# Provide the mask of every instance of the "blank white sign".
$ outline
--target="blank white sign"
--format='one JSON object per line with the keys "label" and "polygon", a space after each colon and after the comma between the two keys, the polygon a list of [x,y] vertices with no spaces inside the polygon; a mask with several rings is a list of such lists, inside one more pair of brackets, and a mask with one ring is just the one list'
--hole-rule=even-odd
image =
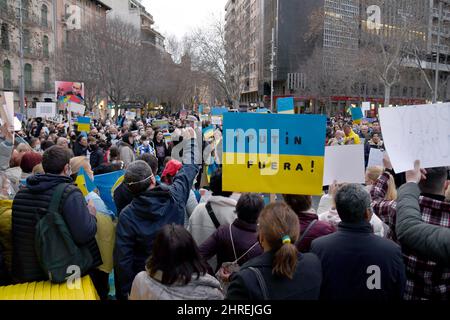
{"label": "blank white sign", "polygon": [[360,144],[359,145],[355,145],[333,146],[325,148],[325,158],[324,173],[323,186],[330,186],[335,180],[339,183],[365,183],[365,168],[364,149],[364,145]]}

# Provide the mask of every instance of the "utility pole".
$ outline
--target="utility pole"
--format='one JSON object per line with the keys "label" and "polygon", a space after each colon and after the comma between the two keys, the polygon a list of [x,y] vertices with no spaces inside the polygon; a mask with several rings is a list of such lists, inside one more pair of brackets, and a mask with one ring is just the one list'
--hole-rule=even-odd
{"label": "utility pole", "polygon": [[272,114],[274,111],[274,80],[275,62],[275,58],[276,54],[275,49],[276,49],[275,42],[275,33],[277,33],[277,43],[278,41],[278,35],[279,29],[278,25],[279,21],[279,0],[277,0],[276,4],[275,21],[274,26],[272,29],[272,35],[271,56],[271,63],[270,67],[271,75],[271,110]]}
{"label": "utility pole", "polygon": [[20,57],[20,78],[19,99],[20,111],[22,115],[24,114],[25,104],[25,91],[24,70],[24,51],[23,30],[23,13],[22,0],[19,0],[19,19],[20,23],[19,27],[20,47],[19,51]]}
{"label": "utility pole", "polygon": [[272,36],[271,55],[271,63],[270,67],[271,77],[271,105],[270,103],[271,109],[272,114],[274,110],[274,71],[275,65],[274,67],[275,57],[275,28],[272,28]]}
{"label": "utility pole", "polygon": [[435,78],[435,87],[434,92],[433,103],[437,103],[438,98],[439,74],[440,54],[441,33],[441,24],[442,18],[443,4],[442,0],[440,0],[439,3],[439,13],[438,24],[437,45],[436,63]]}

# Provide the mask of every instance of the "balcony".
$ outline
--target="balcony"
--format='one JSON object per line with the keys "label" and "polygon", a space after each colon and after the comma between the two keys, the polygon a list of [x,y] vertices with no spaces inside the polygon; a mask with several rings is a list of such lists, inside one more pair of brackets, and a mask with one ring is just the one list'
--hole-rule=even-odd
{"label": "balcony", "polygon": [[32,49],[24,49],[24,58],[34,60],[47,60],[51,59],[53,55],[49,52],[44,53],[42,49],[38,49],[34,48]]}
{"label": "balcony", "polygon": [[28,92],[36,93],[41,92],[53,92],[54,90],[54,84],[50,83],[40,82],[34,81],[36,82],[30,81],[25,81],[25,91]]}

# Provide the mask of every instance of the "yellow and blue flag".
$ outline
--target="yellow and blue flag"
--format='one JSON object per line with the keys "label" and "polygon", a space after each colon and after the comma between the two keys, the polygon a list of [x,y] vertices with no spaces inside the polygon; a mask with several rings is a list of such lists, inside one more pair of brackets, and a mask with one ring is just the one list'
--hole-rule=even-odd
{"label": "yellow and blue flag", "polygon": [[362,108],[358,107],[353,107],[355,108],[351,108],[351,113],[353,122],[357,124],[360,124],[363,118],[363,115]]}
{"label": "yellow and blue flag", "polygon": [[214,137],[214,126],[211,126],[207,127],[202,130],[203,132],[204,139],[207,140],[212,139],[210,138]]}
{"label": "yellow and blue flag", "polygon": [[318,115],[289,115],[245,113],[228,113],[224,115],[223,150],[223,189],[227,191],[317,195],[321,195],[323,179],[326,129],[326,116]]}
{"label": "yellow and blue flag", "polygon": [[83,196],[85,196],[96,189],[96,187],[94,183],[90,178],[85,171],[83,167],[81,167],[76,178],[75,183],[81,191],[83,194]]}
{"label": "yellow and blue flag", "polygon": [[102,199],[109,210],[116,214],[117,214],[117,209],[114,202],[113,197],[113,191],[123,182],[125,171],[121,170],[122,171],[116,171],[111,173],[100,175],[96,175],[94,178],[94,182],[99,191],[101,199]]}
{"label": "yellow and blue flag", "polygon": [[78,131],[83,132],[90,132],[90,128],[91,118],[89,117],[78,117],[77,119]]}
{"label": "yellow and blue flag", "polygon": [[294,98],[292,97],[289,97],[285,98],[281,98],[277,99],[277,110],[278,114],[295,114]]}

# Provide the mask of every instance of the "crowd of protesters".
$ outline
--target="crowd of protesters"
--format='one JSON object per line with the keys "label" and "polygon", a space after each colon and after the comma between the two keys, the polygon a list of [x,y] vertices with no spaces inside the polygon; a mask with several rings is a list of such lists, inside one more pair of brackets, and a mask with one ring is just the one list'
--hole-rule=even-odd
{"label": "crowd of protesters", "polygon": [[[450,300],[450,194],[448,168],[421,169],[417,162],[414,170],[401,174],[394,173],[388,155],[384,160],[384,167],[367,167],[366,184],[334,184],[325,190],[318,207],[314,209],[312,195],[283,195],[279,201],[268,204],[263,194],[229,192],[222,189],[222,173],[218,148],[221,138],[220,125],[212,138],[203,140],[196,124],[201,119],[193,115],[182,121],[178,115],[164,117],[168,126],[155,126],[153,119],[127,119],[122,115],[116,120],[94,120],[90,132],[79,132],[67,122],[57,123],[37,118],[24,123],[23,130],[13,133],[5,123],[0,129],[0,285],[5,285],[48,280],[36,251],[36,224],[49,209],[55,191],[63,184],[59,210],[75,244],[89,254],[89,264],[82,274],[90,276],[101,299],[140,300],[144,299],[259,300],[269,299],[390,301],[395,300]],[[329,146],[364,144],[366,167],[371,148],[384,150],[381,128],[378,121],[357,123],[339,115],[328,120],[325,145]],[[74,183],[81,170],[91,178],[125,169],[122,183],[112,191],[117,213],[112,212],[95,190],[84,195]],[[212,163],[206,166],[195,151],[211,148]],[[181,143],[184,148],[174,156],[174,152]]]}

